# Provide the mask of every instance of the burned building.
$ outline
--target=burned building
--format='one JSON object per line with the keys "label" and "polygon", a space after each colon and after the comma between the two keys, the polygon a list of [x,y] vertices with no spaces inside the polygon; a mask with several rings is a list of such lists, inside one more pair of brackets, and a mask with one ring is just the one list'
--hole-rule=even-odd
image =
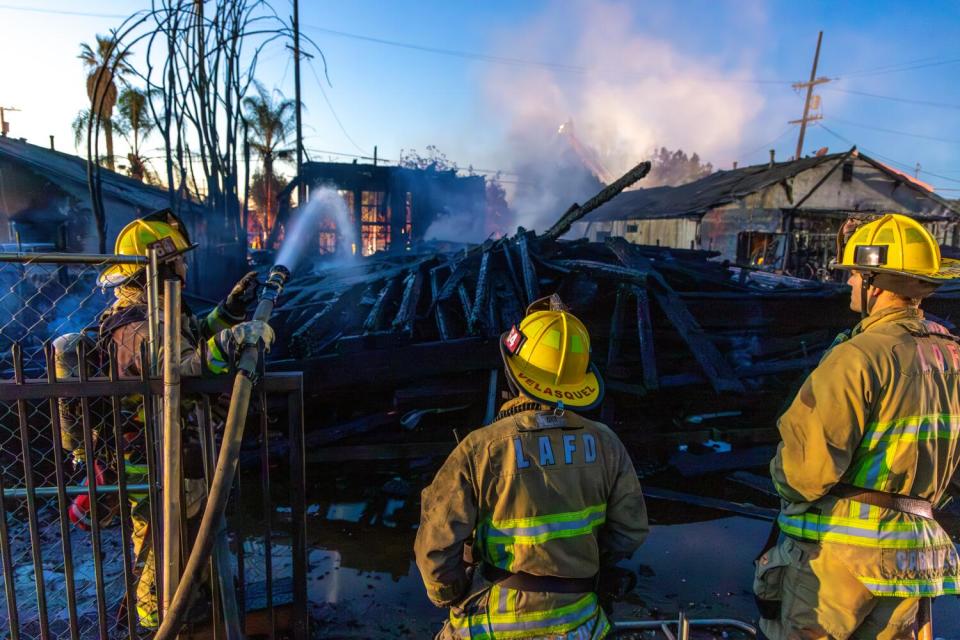
{"label": "burned building", "polygon": [[845,153],[827,154],[786,162],[776,162],[716,172],[697,181],[676,187],[664,186],[624,192],[580,221],[574,231],[594,241],[620,236],[634,243],[719,252],[721,258],[740,264],[809,278],[825,277],[824,269],[835,252],[836,231],[848,217],[892,212],[905,214],[922,221],[942,244],[957,246],[957,221],[960,216],[960,207],[936,195],[928,185],[854,150]]}
{"label": "burned building", "polygon": [[[485,212],[485,182],[482,176],[458,176],[454,170],[418,169],[370,164],[319,162],[308,162],[303,165],[301,179],[307,185],[308,202],[316,190],[326,187],[337,191],[346,204],[347,218],[338,222],[334,216],[326,216],[321,220],[315,249],[321,256],[347,250],[357,255],[370,255],[379,251],[403,251],[419,241],[430,238],[431,225],[446,217],[457,216],[468,224],[482,229]],[[299,182],[295,179],[286,190],[293,190]],[[288,216],[281,210],[281,220]]]}

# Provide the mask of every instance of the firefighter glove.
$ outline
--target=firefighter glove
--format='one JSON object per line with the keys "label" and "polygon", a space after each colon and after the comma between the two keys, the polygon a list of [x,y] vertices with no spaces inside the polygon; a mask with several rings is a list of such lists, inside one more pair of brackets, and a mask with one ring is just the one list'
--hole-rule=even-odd
{"label": "firefighter glove", "polygon": [[264,350],[268,352],[275,338],[275,333],[268,323],[260,320],[253,320],[240,323],[228,329],[224,330],[226,341],[232,343],[237,351],[245,346],[256,346],[261,339],[264,343]]}
{"label": "firefighter glove", "polygon": [[232,316],[236,318],[241,318],[245,317],[248,307],[257,300],[257,295],[261,284],[258,278],[257,272],[251,271],[242,277],[234,286],[226,298],[223,304],[224,309]]}

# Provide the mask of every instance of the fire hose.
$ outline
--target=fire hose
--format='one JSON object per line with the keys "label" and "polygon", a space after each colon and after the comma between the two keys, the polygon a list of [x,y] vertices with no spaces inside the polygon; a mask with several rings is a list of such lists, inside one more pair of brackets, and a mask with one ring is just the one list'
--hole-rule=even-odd
{"label": "fire hose", "polygon": [[[224,513],[236,472],[247,414],[259,360],[259,348],[257,344],[239,345],[240,350],[233,387],[220,450],[210,487],[206,505],[195,541],[178,586],[153,640],[169,640],[175,638],[184,622],[190,603],[192,591],[209,559]],[[252,319],[266,322],[270,317],[277,299],[290,276],[289,269],[280,265],[276,265],[271,269]]]}

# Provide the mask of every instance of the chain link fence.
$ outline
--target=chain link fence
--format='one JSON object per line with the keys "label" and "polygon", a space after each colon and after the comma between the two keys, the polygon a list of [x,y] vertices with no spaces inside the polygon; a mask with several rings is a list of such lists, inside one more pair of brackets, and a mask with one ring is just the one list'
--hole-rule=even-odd
{"label": "chain link fence", "polygon": [[[158,362],[160,299],[154,286],[156,270],[140,258],[67,254],[0,254],[0,589],[0,638],[138,639],[151,637],[153,631],[140,624],[136,586],[149,547],[160,557],[161,487],[158,441],[150,435],[160,410],[162,382],[148,364]],[[191,610],[191,622],[234,618],[249,626],[251,609],[265,609],[267,634],[276,638],[281,617],[299,639],[308,635],[306,598],[305,487],[303,453],[302,379],[299,374],[262,375],[247,430],[247,467],[260,470],[243,481],[243,502],[238,491],[228,531],[205,584],[207,613]],[[184,378],[181,394],[194,409],[181,415],[201,442],[204,476],[208,484],[216,456],[218,424],[211,406],[225,407],[233,376]],[[97,281],[106,270],[140,272],[121,286],[104,290]],[[291,522],[286,526],[271,526],[271,515],[277,502],[291,504]],[[132,540],[138,521],[150,523],[140,553],[135,555]],[[130,474],[130,450],[144,452],[137,461],[145,469],[136,481]],[[286,445],[273,450],[265,411],[270,403],[274,436],[285,438]],[[149,339],[127,341],[123,331],[134,323]],[[111,340],[98,340],[101,325]],[[236,594],[240,609],[227,607]],[[204,361],[205,340],[198,347]]]}
{"label": "chain link fence", "polygon": [[[125,594],[123,552],[129,545],[119,526],[101,527],[98,540],[69,513],[82,511],[86,470],[75,461],[71,450],[83,448],[80,441],[64,447],[59,414],[64,402],[47,398],[0,401],[0,462],[4,495],[3,513],[5,528],[3,597],[7,605],[0,614],[0,628],[9,629],[9,637],[89,638],[102,636],[97,608],[105,608],[108,637],[129,637],[127,621],[120,610]],[[46,381],[54,369],[49,348],[57,338],[70,334],[85,334],[84,345],[91,351],[84,377],[107,377],[106,358],[91,356],[96,347],[98,319],[124,295],[128,302],[146,304],[148,296],[142,277],[119,289],[102,289],[97,282],[100,273],[132,260],[109,257],[17,254],[0,256],[0,384],[28,384],[32,381]],[[88,399],[86,408],[100,448],[107,446],[112,428],[111,399],[97,397]],[[70,492],[64,505],[59,504],[58,473],[65,491]],[[95,567],[98,554],[103,562]]]}

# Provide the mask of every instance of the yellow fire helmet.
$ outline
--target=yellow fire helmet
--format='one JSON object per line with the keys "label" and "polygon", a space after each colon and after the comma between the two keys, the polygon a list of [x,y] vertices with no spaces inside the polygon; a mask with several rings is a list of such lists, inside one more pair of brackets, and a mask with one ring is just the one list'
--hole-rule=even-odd
{"label": "yellow fire helmet", "polygon": [[[191,243],[186,227],[179,218],[169,210],[162,210],[128,223],[119,233],[116,239],[114,253],[121,256],[147,256],[149,248],[156,247],[158,260],[163,263],[199,246]],[[116,264],[108,267],[98,276],[98,285],[102,287],[115,287],[126,283],[143,269],[143,264]]]}
{"label": "yellow fire helmet", "polygon": [[596,367],[590,360],[590,338],[587,330],[581,321],[563,307],[558,296],[554,295],[531,303],[520,325],[501,335],[500,346],[507,374],[515,389],[539,402],[562,409],[567,408],[586,410],[593,408],[601,402],[604,392],[603,382]]}
{"label": "yellow fire helmet", "polygon": [[842,261],[831,263],[831,269],[852,270],[907,277],[939,285],[960,277],[960,260],[943,258],[937,241],[921,224],[906,215],[890,213],[859,227],[853,234],[843,249]]}

